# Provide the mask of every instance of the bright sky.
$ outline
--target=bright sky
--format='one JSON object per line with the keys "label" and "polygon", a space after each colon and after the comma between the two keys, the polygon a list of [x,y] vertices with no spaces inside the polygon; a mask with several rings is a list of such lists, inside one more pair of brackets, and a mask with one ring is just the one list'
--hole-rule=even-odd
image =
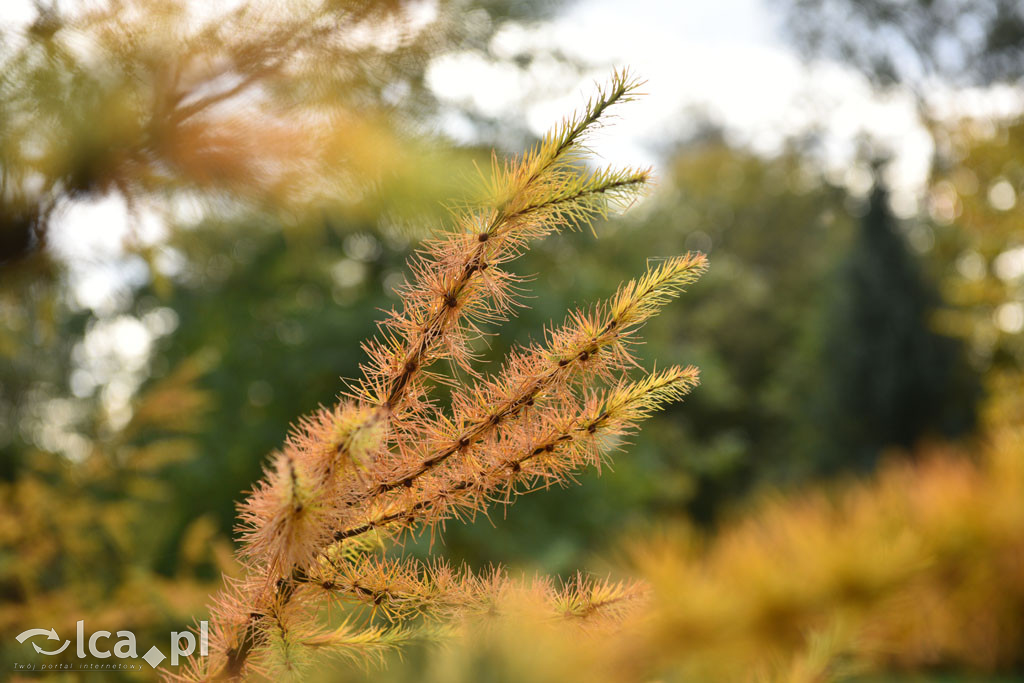
{"label": "bright sky", "polygon": [[[595,147],[607,160],[622,164],[657,163],[658,145],[686,133],[700,111],[726,127],[732,139],[767,154],[778,150],[787,137],[812,130],[820,131],[831,179],[863,192],[870,181],[863,169],[851,168],[859,139],[866,134],[895,156],[889,177],[895,210],[906,217],[913,214],[928,175],[932,141],[917,119],[914,102],[908,94],[881,96],[873,92],[865,78],[851,69],[835,63],[805,64],[781,36],[781,4],[763,0],[629,0],[583,0],[557,20],[538,28],[503,30],[492,44],[498,56],[510,56],[524,48],[556,48],[594,67],[582,82],[563,75],[550,61],[539,60],[525,78],[512,67],[490,64],[468,54],[442,58],[430,71],[430,82],[435,91],[455,101],[470,101],[483,114],[498,115],[526,98],[530,104],[520,114],[539,135],[592,91],[591,80],[605,80],[612,66],[627,66],[647,81],[644,96],[616,126],[614,137],[599,142]],[[1009,114],[1024,110],[1022,93],[1011,90],[941,92],[935,102],[946,114]],[[448,128],[457,136],[465,131],[455,123]]]}
{"label": "bright sky", "polygon": [[[645,96],[616,127],[614,139],[598,144],[598,151],[614,163],[655,163],[658,143],[686,133],[694,118],[694,107],[726,126],[736,140],[764,152],[774,152],[787,137],[816,126],[823,127],[827,161],[838,169],[848,168],[858,136],[867,132],[897,154],[892,179],[908,213],[927,176],[932,143],[918,123],[909,96],[882,98],[872,93],[864,77],[834,63],[806,67],[780,36],[778,10],[771,10],[766,0],[719,0],[712,2],[657,0],[584,0],[556,21],[536,29],[505,30],[495,38],[495,52],[510,54],[523,47],[557,48],[595,67],[586,79],[560,97],[533,102],[523,113],[534,132],[540,133],[579,103],[581,93],[589,92],[589,80],[604,80],[611,66],[628,66],[647,81]],[[471,101],[484,114],[499,114],[549,77],[552,68],[543,61],[535,66],[533,78],[522,79],[513,68],[489,65],[466,54],[442,59],[430,72],[430,84],[440,93],[454,100]],[[847,178],[855,184],[864,178]]]}

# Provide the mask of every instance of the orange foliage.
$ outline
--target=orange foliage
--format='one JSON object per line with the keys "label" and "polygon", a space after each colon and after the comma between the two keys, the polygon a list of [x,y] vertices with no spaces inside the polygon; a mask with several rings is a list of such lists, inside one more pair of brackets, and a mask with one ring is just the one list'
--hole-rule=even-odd
{"label": "orange foliage", "polygon": [[827,681],[878,671],[956,670],[994,672],[1022,666],[1024,649],[1024,429],[1018,422],[995,427],[977,454],[939,446],[920,454],[919,462],[893,461],[870,480],[788,498],[761,501],[707,542],[689,530],[679,529],[629,543],[630,573],[648,586],[645,607],[633,610],[611,635],[593,634],[586,638],[547,623],[539,639],[536,622],[506,623],[490,629],[468,628],[461,632],[457,646],[436,654],[427,680],[472,680],[470,673],[483,656],[489,668],[533,680],[645,681],[652,680],[751,681]]}
{"label": "orange foliage", "polygon": [[[372,557],[382,541],[418,527],[485,510],[493,500],[509,503],[516,494],[572,480],[578,470],[599,463],[609,450],[656,409],[685,395],[697,382],[697,368],[673,367],[631,382],[626,372],[638,365],[631,352],[639,328],[707,268],[705,256],[696,253],[668,259],[588,313],[577,312],[547,335],[546,343],[512,352],[500,372],[485,380],[473,366],[472,342],[484,334],[481,325],[503,320],[518,303],[521,279],[505,269],[530,243],[560,229],[586,223],[637,196],[649,178],[645,169],[583,169],[586,137],[613,105],[629,100],[639,84],[624,73],[615,73],[609,86],[521,158],[494,166],[490,203],[456,214],[456,226],[427,243],[411,262],[413,279],[399,291],[403,303],[380,324],[381,337],[365,345],[369,358],[347,399],[300,422],[241,508],[240,532],[246,575],[216,597],[211,616],[210,656],[190,661],[178,676],[200,680],[302,671],[308,649],[331,645],[358,662],[404,640],[410,632],[405,624],[355,630],[344,624],[337,638],[314,618],[327,597],[349,603],[369,601],[393,618],[413,603],[434,618],[466,617],[507,591],[506,581],[412,562],[379,562]],[[512,592],[564,605],[563,612],[588,617],[615,614],[634,592],[628,585],[579,581],[564,593],[552,593],[544,582]],[[453,387],[450,412],[442,410],[429,394],[438,381]],[[437,361],[449,361],[451,374],[435,371]]]}

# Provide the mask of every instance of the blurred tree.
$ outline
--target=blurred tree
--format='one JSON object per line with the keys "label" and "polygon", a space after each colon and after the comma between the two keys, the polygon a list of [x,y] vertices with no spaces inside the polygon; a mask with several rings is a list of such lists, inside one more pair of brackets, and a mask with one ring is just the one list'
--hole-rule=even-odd
{"label": "blurred tree", "polygon": [[1018,393],[1024,373],[1024,234],[1020,212],[1020,197],[1024,195],[1024,119],[996,123],[969,119],[956,122],[942,129],[946,154],[934,164],[927,204],[936,239],[934,259],[948,266],[940,270],[942,293],[948,303],[939,321],[945,332],[965,339],[973,364],[989,372],[989,391],[995,393]]}
{"label": "blurred tree", "polygon": [[[509,336],[493,340],[485,353],[502,354],[507,343],[526,340],[525,331],[547,323],[564,306],[608,295],[607,282],[627,274],[649,256],[667,256],[689,248],[708,251],[715,263],[701,281],[688,292],[679,314],[650,322],[642,355],[696,363],[702,368],[702,384],[680,409],[652,419],[626,457],[617,460],[613,476],[583,475],[584,485],[551,495],[524,498],[505,519],[483,520],[470,527],[454,526],[445,533],[445,544],[452,556],[476,562],[528,558],[550,570],[566,570],[612,539],[668,518],[693,516],[709,523],[753,486],[814,473],[812,434],[802,433],[798,463],[790,436],[804,419],[795,407],[799,390],[796,377],[786,374],[806,319],[818,309],[818,293],[852,229],[844,191],[823,181],[797,146],[774,159],[730,146],[720,135],[710,134],[668,151],[667,171],[658,191],[632,218],[597,227],[597,248],[580,250],[571,235],[547,241],[522,259],[522,273],[544,272],[545,293],[507,327]],[[493,534],[491,523],[500,524],[502,534]],[[542,548],[534,539],[547,538]]]}
{"label": "blurred tree", "polygon": [[503,20],[549,9],[553,3],[527,3],[512,10],[495,1],[475,9],[486,21],[460,21],[474,5],[458,0],[441,3],[430,12],[415,2],[311,1],[284,4],[255,0],[219,10],[208,4],[131,0],[60,10],[56,4],[37,4],[37,16],[24,32],[3,31],[0,50],[0,262],[16,260],[45,246],[53,213],[69,202],[119,193],[133,209],[147,199],[170,211],[166,199],[177,197],[240,203],[287,217],[330,210],[375,215],[384,200],[391,211],[409,217],[447,193],[446,174],[423,170],[428,158],[416,151],[426,142],[411,130],[435,105],[423,77],[429,58],[457,46],[484,45]]}
{"label": "blurred tree", "polygon": [[1024,374],[1024,356],[1014,335],[1024,324],[1024,297],[1014,265],[1020,241],[1020,220],[1013,211],[1022,188],[1019,159],[1024,139],[1020,134],[1021,120],[1001,120],[991,115],[960,121],[944,120],[931,98],[936,86],[989,86],[1005,84],[1018,88],[1024,83],[1024,5],[1013,0],[979,3],[962,0],[865,0],[787,0],[789,34],[807,55],[834,58],[856,67],[878,86],[900,86],[916,95],[919,115],[935,141],[932,173],[927,188],[922,230],[936,241],[925,257],[938,280],[941,306],[932,323],[941,333],[965,339],[969,362],[977,371],[990,373],[986,380],[990,391],[1004,391],[1019,383]]}
{"label": "blurred tree", "polygon": [[[300,239],[289,239],[273,221],[219,221],[210,219],[171,241],[188,265],[165,304],[179,316],[178,330],[157,353],[161,364],[170,367],[198,353],[212,358],[202,383],[216,397],[206,429],[198,437],[202,456],[170,472],[174,502],[167,510],[168,521],[180,532],[194,516],[211,513],[220,531],[227,534],[235,522],[235,503],[242,491],[260,477],[265,455],[280,444],[296,412],[306,413],[331,400],[343,386],[339,378],[355,378],[361,357],[360,342],[373,334],[380,309],[394,305],[392,288],[404,265],[408,242],[397,230],[380,232],[373,223],[347,222],[344,235],[327,226]],[[166,539],[164,563],[173,567],[178,550],[173,532]],[[145,288],[137,299],[142,307],[155,293]]]}
{"label": "blurred tree", "polygon": [[951,305],[950,316],[944,320],[950,330],[968,339],[977,361],[999,369],[1024,368],[1024,341],[1019,333],[1024,325],[1016,313],[1024,300],[1024,235],[1020,213],[1020,199],[1024,191],[1024,118],[994,126],[982,121],[962,120],[947,127],[944,132],[952,163],[944,159],[935,164],[927,206],[937,235],[936,250],[938,259],[955,265],[944,272],[944,291]]}
{"label": "blurred tree", "polygon": [[852,64],[880,85],[902,84],[915,87],[920,95],[924,95],[923,86],[936,78],[959,85],[986,85],[998,82],[1015,83],[1024,78],[1024,6],[1017,0],[990,0],[983,2],[966,0],[781,0],[787,12],[786,28],[799,47],[809,56],[824,56]]}
{"label": "blurred tree", "polygon": [[795,408],[798,389],[787,370],[791,363],[816,366],[797,344],[808,318],[814,317],[822,285],[852,229],[845,191],[824,181],[798,144],[776,158],[766,158],[729,146],[720,137],[706,136],[695,144],[677,149],[672,162],[671,191],[650,217],[650,239],[667,251],[680,241],[689,248],[707,248],[715,262],[704,281],[687,299],[687,314],[678,318],[667,337],[650,335],[651,342],[689,347],[702,368],[702,388],[689,400],[684,422],[658,447],[694,478],[687,508],[698,520],[710,521],[754,486],[796,479],[815,471],[814,459],[821,456],[808,446],[812,436],[804,434],[802,448],[794,448],[790,438],[806,420]]}
{"label": "blurred tree", "polygon": [[808,412],[822,421],[818,450],[824,460],[820,465],[826,472],[849,468],[865,471],[873,469],[882,450],[891,446],[908,450],[925,437],[957,437],[970,431],[974,423],[974,406],[979,393],[976,379],[968,369],[960,341],[934,332],[932,319],[939,300],[898,231],[889,206],[887,192],[878,174],[854,242],[841,263],[833,291],[824,314],[820,368],[825,380],[809,399]]}

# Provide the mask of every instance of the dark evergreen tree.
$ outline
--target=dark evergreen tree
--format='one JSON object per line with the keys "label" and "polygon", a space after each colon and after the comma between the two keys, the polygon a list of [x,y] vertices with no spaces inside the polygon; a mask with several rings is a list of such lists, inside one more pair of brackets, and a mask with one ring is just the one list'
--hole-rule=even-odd
{"label": "dark evergreen tree", "polygon": [[822,336],[824,389],[817,413],[823,422],[823,464],[826,471],[852,468],[861,471],[872,468],[885,447],[910,448],[924,436],[958,437],[973,428],[979,383],[967,367],[960,341],[935,333],[929,322],[938,298],[914,256],[909,251],[888,205],[888,192],[878,177],[854,242],[837,272],[837,287],[825,317],[827,325]]}

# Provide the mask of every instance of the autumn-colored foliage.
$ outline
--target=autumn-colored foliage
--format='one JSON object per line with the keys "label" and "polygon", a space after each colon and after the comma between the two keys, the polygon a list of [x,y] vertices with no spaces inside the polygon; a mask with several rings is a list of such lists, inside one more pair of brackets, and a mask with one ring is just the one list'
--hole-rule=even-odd
{"label": "autumn-colored foliage", "polygon": [[[167,661],[128,678],[444,681],[818,681],[1018,674],[1024,670],[1024,248],[1020,236],[1022,120],[926,121],[936,150],[916,214],[904,187],[888,202],[901,163],[875,168],[873,192],[862,195],[856,165],[837,175],[811,139],[769,152],[715,118],[684,139],[652,135],[665,169],[658,193],[624,219],[605,220],[647,191],[649,170],[600,168],[590,153],[591,136],[636,95],[638,81],[618,71],[588,104],[517,158],[492,161],[471,203],[461,160],[487,166],[486,146],[514,141],[517,106],[479,107],[487,89],[459,102],[444,93],[452,65],[474,62],[549,92],[577,75],[570,53],[544,53],[532,30],[558,0],[319,0],[216,3],[103,0],[87,3],[34,2],[34,18],[0,29],[0,668],[85,665],[72,648],[52,655],[14,637],[28,629],[133,631],[144,649],[197,620],[209,621],[209,643],[176,669]],[[904,12],[876,17],[926,48],[936,39],[920,27],[977,13],[921,0]],[[702,387],[686,405],[654,418],[612,476],[594,477],[652,413],[685,396],[699,381],[695,366],[663,366],[660,359],[700,363]],[[713,250],[715,267],[687,297],[688,316],[666,316],[641,330],[653,370],[639,363],[640,329],[707,269],[703,253]],[[806,29],[841,29],[852,47],[889,50],[889,39],[811,20],[796,1]],[[523,494],[577,482],[588,485],[506,509]],[[989,12],[987,30],[1016,31],[1012,16]],[[562,230],[593,227],[602,240],[585,246]],[[439,198],[453,205],[445,228],[426,234],[443,212]],[[957,336],[955,357],[931,352]]]}
{"label": "autumn-colored foliage", "polygon": [[[514,590],[499,571],[484,578],[443,565],[377,559],[378,546],[410,530],[433,529],[445,520],[471,516],[495,502],[509,503],[519,493],[568,481],[585,466],[599,466],[611,447],[655,409],[686,394],[697,382],[696,367],[673,367],[630,381],[627,371],[638,365],[631,352],[638,328],[707,268],[704,256],[692,253],[663,261],[591,310],[572,313],[563,325],[549,329],[544,343],[512,351],[499,372],[485,378],[474,365],[472,345],[518,304],[522,280],[503,267],[536,240],[562,228],[579,226],[638,195],[649,178],[645,169],[584,169],[585,140],[611,107],[631,99],[639,83],[621,71],[579,113],[565,121],[522,157],[493,165],[488,205],[456,212],[454,227],[428,241],[411,263],[412,278],[401,290],[402,304],[381,323],[379,338],[367,344],[363,378],[349,387],[342,402],[301,420],[241,509],[241,555],[247,573],[218,596],[212,610],[210,657],[195,660],[180,676],[198,678],[298,671],[309,648],[329,648],[360,660],[414,634],[400,619],[406,612],[466,615]],[[618,609],[636,591],[630,586],[580,580],[557,592],[543,579],[526,592],[572,614],[589,617]],[[386,628],[323,625],[315,616],[327,598],[377,605],[395,621]],[[451,404],[446,411],[429,393],[439,382],[451,386]],[[452,373],[437,371],[436,361],[448,361]]]}
{"label": "autumn-colored foliage", "polygon": [[[45,250],[54,218],[69,201],[119,195],[137,215],[154,206],[173,220],[176,209],[168,199],[257,209],[299,220],[311,210],[377,216],[376,199],[399,192],[403,202],[391,202],[390,211],[408,217],[423,203],[416,199],[433,193],[427,180],[443,174],[423,172],[423,140],[398,133],[397,112],[380,96],[379,81],[415,79],[426,55],[436,53],[458,33],[443,6],[429,31],[412,16],[411,3],[352,0],[284,4],[257,0],[228,6],[132,0],[83,4],[67,12],[42,4],[25,36],[4,36],[0,83],[3,175],[0,181],[0,262],[14,262]],[[366,39],[366,35],[388,36],[389,45]]]}
{"label": "autumn-colored foliage", "polygon": [[423,681],[472,681],[477,670],[500,671],[506,680],[650,681],[655,680],[743,681],[834,681],[880,672],[967,671],[992,673],[1019,669],[1024,648],[1024,436],[1018,420],[997,426],[976,454],[946,447],[922,450],[919,462],[892,461],[870,480],[763,501],[709,539],[686,527],[627,542],[627,571],[646,587],[644,608],[632,610],[612,633],[593,632],[582,638],[556,620],[518,617],[484,629],[475,621],[459,630],[455,646],[435,653]]}

